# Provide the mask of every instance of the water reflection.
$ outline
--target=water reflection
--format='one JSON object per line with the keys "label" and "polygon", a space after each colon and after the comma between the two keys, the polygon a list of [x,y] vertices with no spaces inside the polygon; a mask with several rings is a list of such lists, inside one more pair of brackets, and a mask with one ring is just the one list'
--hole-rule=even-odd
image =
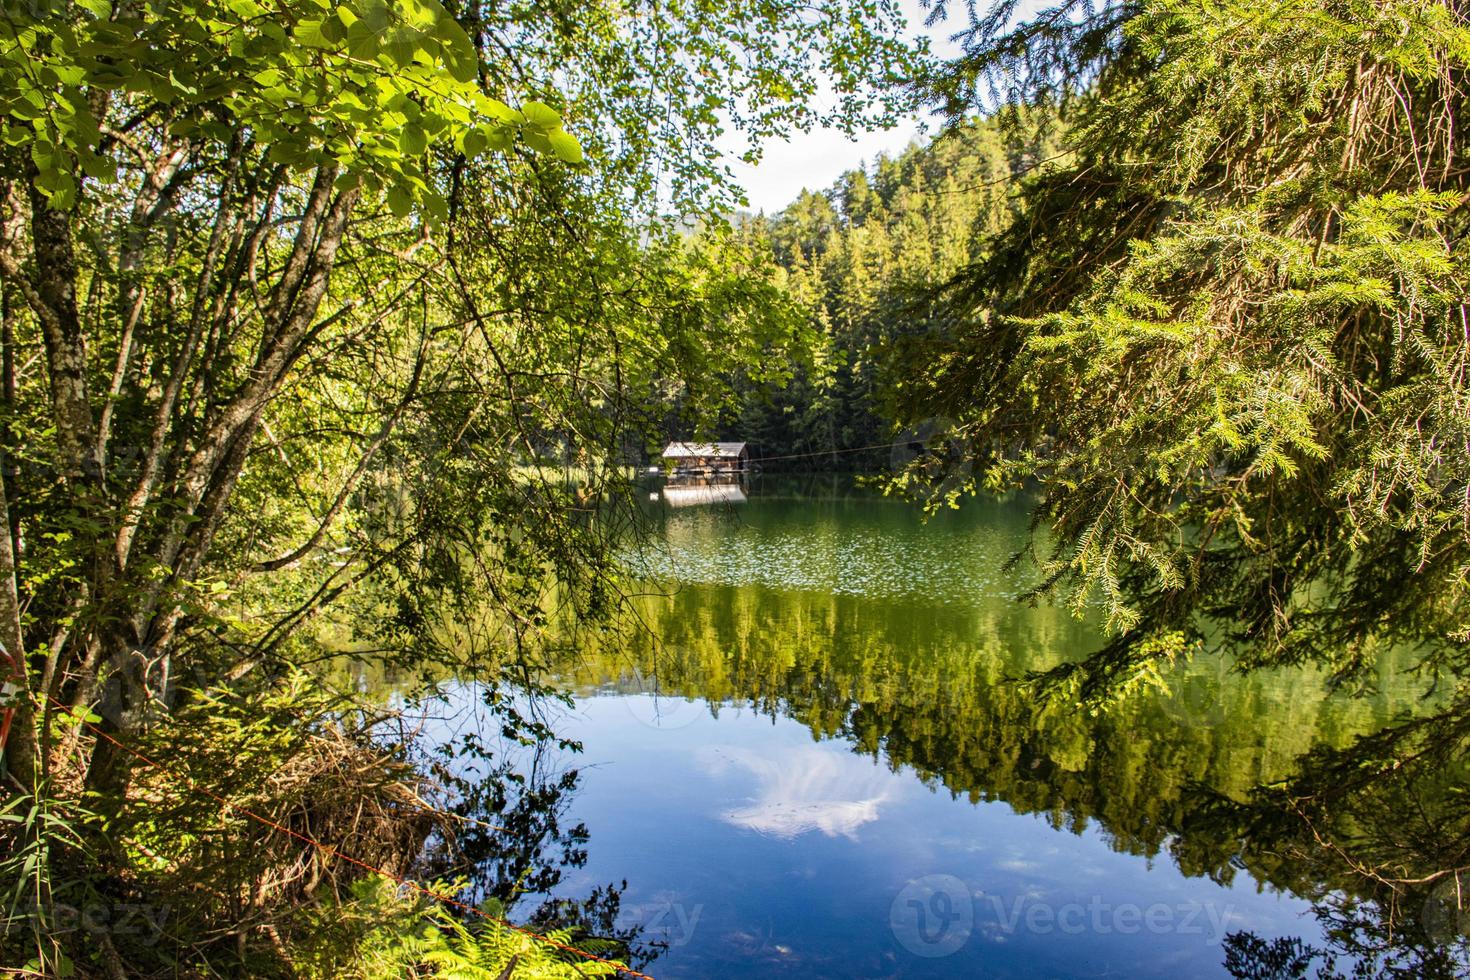
{"label": "water reflection", "polygon": [[773,758],[737,746],[711,747],[704,755],[707,771],[717,775],[727,766],[736,766],[756,777],[759,787],[756,799],[746,805],[724,811],[721,818],[732,825],[788,840],[816,830],[829,837],[842,836],[856,842],[858,829],[878,819],[880,806],[890,797],[883,774],[873,763],[860,759],[833,746],[807,746]]}
{"label": "water reflection", "polygon": [[[433,836],[416,872],[425,880],[469,882],[456,899],[481,908],[489,901],[492,916],[506,915],[538,931],[565,930],[585,947],[640,968],[656,960],[668,945],[628,912],[639,909],[623,905],[627,880],[589,881],[578,872],[588,863],[589,826],[570,814],[583,780],[582,772],[570,763],[575,745],[562,739],[525,739],[517,729],[503,724],[498,734],[488,722],[509,717],[499,689],[482,690],[473,683],[456,683],[442,692],[452,709],[447,716],[425,715],[422,720],[429,734],[443,758],[425,761],[449,799],[443,809],[455,823],[452,832]],[[578,882],[574,891],[562,887],[569,879]]]}
{"label": "water reflection", "polygon": [[1357,739],[1425,709],[1422,681],[1389,657],[1363,696],[1329,695],[1324,677],[1310,669],[1234,675],[1215,659],[1180,666],[1164,691],[1142,691],[1105,714],[1040,703],[1013,679],[1082,656],[1099,641],[1094,629],[1058,610],[1015,603],[1028,584],[1003,564],[1025,538],[1025,507],[982,503],[926,523],[908,507],[840,485],[816,494],[768,480],[757,480],[741,508],[657,509],[658,543],[634,556],[648,575],[681,583],[671,595],[640,598],[633,611],[645,629],[572,649],[554,673],[579,695],[576,710],[557,725],[586,744],[574,813],[597,835],[596,846],[550,890],[566,894],[627,878],[622,926],[647,927],[669,945],[659,976],[1047,976],[1307,975],[1327,969],[1451,976],[1467,964],[1453,926],[1464,905],[1425,905],[1444,879],[1368,886],[1318,834],[1347,843],[1408,829],[1437,861],[1470,824],[1449,819],[1464,772],[1368,805],[1345,799],[1320,804],[1324,821],[1309,826],[1260,788],[1303,779],[1303,757],[1326,785],[1343,785],[1367,749]]}
{"label": "water reflection", "polygon": [[[927,522],[919,510],[899,501],[850,491],[816,497],[797,492],[793,485],[767,477],[754,480],[746,489],[753,503],[749,523],[741,524],[747,508],[712,506],[670,514],[660,511],[661,534],[626,556],[630,564],[648,578],[733,587],[760,585],[779,590],[797,589],[874,598],[918,598],[967,604],[978,598],[1015,597],[1022,589],[1018,579],[1001,568],[1016,543],[1010,520],[1001,526],[946,512]],[[704,492],[715,488],[668,485],[661,492],[670,506],[683,506],[676,494]]]}
{"label": "water reflection", "polygon": [[662,499],[669,507],[678,508],[717,505],[732,505],[746,502],[747,475],[741,471],[704,476],[682,475],[668,480],[662,487]]}

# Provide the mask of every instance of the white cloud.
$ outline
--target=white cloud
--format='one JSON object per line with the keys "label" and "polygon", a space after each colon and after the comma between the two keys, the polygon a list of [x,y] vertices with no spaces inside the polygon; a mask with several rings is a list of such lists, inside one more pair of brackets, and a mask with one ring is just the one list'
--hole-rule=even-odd
{"label": "white cloud", "polygon": [[749,804],[724,810],[720,817],[730,824],[773,837],[791,839],[816,830],[829,837],[843,836],[855,840],[859,828],[878,819],[881,805],[889,799],[891,790],[889,774],[871,761],[840,749],[815,745],[788,750],[775,757],[736,748],[719,749],[720,760],[710,759],[717,771],[727,761],[753,774],[759,782],[757,794]]}

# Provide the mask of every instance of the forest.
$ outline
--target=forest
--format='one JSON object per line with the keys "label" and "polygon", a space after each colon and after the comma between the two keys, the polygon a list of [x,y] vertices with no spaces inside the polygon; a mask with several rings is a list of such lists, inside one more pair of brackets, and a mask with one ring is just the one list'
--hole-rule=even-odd
{"label": "forest", "polygon": [[1016,181],[1057,154],[1056,137],[1040,111],[1032,111],[1027,126],[1006,125],[997,116],[965,120],[932,142],[916,142],[895,158],[880,156],[872,165],[844,172],[831,188],[804,192],[777,216],[742,216],[737,232],[774,260],[781,286],[805,313],[804,357],[774,385],[738,373],[732,380],[736,401],[715,424],[719,431],[749,440],[761,456],[793,457],[788,466],[880,470],[889,467],[893,442],[910,435],[923,442],[937,433],[928,426],[902,425],[892,396],[899,378],[884,368],[888,354],[903,340],[943,330],[939,289],[982,255],[986,246],[1013,220]]}
{"label": "forest", "polygon": [[[1469,967],[1470,795],[1470,263],[1467,253],[1470,12],[1460,0],[958,3],[952,1],[554,0],[5,0],[0,46],[0,799],[0,967],[19,977],[647,977],[658,952],[619,923],[620,886],[546,898],[590,845],[558,802],[574,780],[525,773],[497,745],[575,750],[551,712],[624,663],[659,672],[649,630],[689,655],[666,672],[679,695],[786,716],[959,796],[999,800],[1068,828],[1097,820],[1133,856],[1174,847],[1187,874],[1225,880],[1244,867],[1259,881],[1333,903],[1335,961],[1313,948],[1237,935],[1225,963],[1235,976],[1456,976]],[[694,588],[652,607],[627,547],[656,533],[641,478],[668,440],[747,440],[766,469],[860,470],[867,486],[936,514],[993,494],[1027,500],[1031,523],[1012,564],[1030,575],[1016,599],[1098,627],[1097,648],[1077,658],[1003,649],[975,622],[946,620],[933,658],[879,667],[858,643],[813,666],[800,629],[751,647],[764,622]],[[1124,751],[1129,727],[1169,725],[1138,697],[1215,668],[1246,679],[1220,696],[1251,703],[1254,672],[1310,669],[1334,695],[1376,697],[1389,667],[1428,691],[1381,718],[1349,705],[1265,716],[1286,758],[1251,750],[1244,726],[1162,734]],[[731,157],[826,128],[856,136],[924,117],[935,131],[764,214],[748,209]],[[416,710],[473,677],[498,738],[437,741]],[[904,648],[890,619],[805,596],[782,616]],[[956,38],[960,54],[937,57],[920,25]]]}

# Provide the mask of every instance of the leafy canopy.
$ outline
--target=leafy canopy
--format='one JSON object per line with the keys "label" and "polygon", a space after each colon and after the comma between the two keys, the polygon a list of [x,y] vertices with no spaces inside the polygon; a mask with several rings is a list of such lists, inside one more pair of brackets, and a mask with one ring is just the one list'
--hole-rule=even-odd
{"label": "leafy canopy", "polygon": [[269,161],[299,170],[332,163],[343,185],[361,181],[370,192],[386,191],[388,203],[398,215],[417,207],[438,218],[447,212],[444,196],[425,173],[425,153],[430,143],[446,140],[469,157],[509,148],[518,136],[534,149],[576,164],[583,159],[579,143],[563,129],[560,114],[542,102],[529,101],[519,111],[481,91],[478,54],[461,25],[435,0],[352,0],[337,5],[323,0],[286,4],[248,0],[128,3],[114,10],[106,0],[85,0],[75,12],[49,7],[7,10],[8,29],[0,44],[6,64],[0,70],[0,140],[26,150],[35,169],[34,180],[53,208],[71,208],[77,201],[79,173],[105,183],[118,179],[117,164],[106,149],[111,142],[129,143],[128,121],[106,118],[110,98],[141,98],[168,121],[168,136],[225,143],[242,138],[268,148]]}

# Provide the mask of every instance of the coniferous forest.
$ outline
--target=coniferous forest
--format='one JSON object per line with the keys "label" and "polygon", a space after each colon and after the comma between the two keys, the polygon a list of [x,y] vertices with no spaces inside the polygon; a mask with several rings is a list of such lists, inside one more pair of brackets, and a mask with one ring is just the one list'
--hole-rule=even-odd
{"label": "coniferous forest", "polygon": [[[0,968],[17,977],[362,977],[1021,976],[1454,977],[1470,974],[1470,17],[1464,0],[1040,0],[814,0],[0,0]],[[924,122],[908,146],[819,174],[781,210],[752,210],[740,175],[773,143],[869,134]],[[1101,918],[1163,897],[1224,911],[1210,940]],[[713,442],[747,445],[737,464],[716,457]]]}
{"label": "coniferous forest", "polygon": [[1058,153],[1050,127],[1009,128],[994,117],[981,121],[967,120],[935,142],[913,144],[896,158],[883,157],[845,173],[828,189],[805,192],[777,216],[745,217],[739,229],[775,260],[784,290],[806,312],[805,358],[778,384],[761,385],[737,376],[737,403],[722,420],[726,431],[737,432],[759,446],[763,456],[795,456],[795,465],[868,469],[888,467],[898,414],[892,396],[899,378],[885,366],[902,340],[942,330],[944,311],[939,290],[980,256],[1014,217],[1017,180]]}

